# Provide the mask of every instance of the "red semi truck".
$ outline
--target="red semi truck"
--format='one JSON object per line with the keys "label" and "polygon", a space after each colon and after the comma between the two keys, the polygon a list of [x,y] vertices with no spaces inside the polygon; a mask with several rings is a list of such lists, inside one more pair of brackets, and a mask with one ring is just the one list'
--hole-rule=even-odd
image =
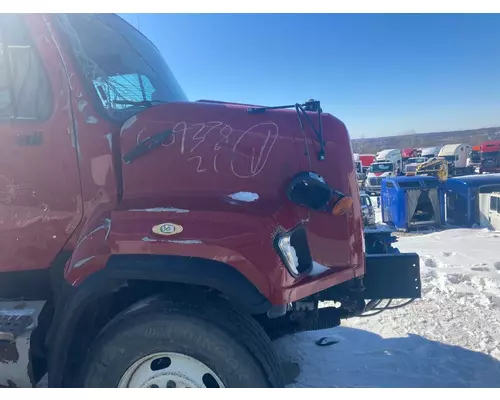
{"label": "red semi truck", "polygon": [[494,141],[488,141],[481,144],[481,156],[480,173],[486,172],[489,173],[500,173],[500,140]]}
{"label": "red semi truck", "polygon": [[[289,333],[338,326],[341,320],[381,307],[381,299],[420,298],[419,255],[399,253],[390,245],[395,238],[363,233],[362,216],[348,130],[340,120],[322,111],[318,101],[275,107],[265,107],[210,101],[189,102],[156,47],[138,31],[114,14],[24,15],[0,14],[0,272],[0,386],[33,387],[47,373],[49,387],[280,387],[284,385],[280,363],[270,339]],[[318,307],[322,300],[336,301],[336,307]]]}
{"label": "red semi truck", "polygon": [[418,149],[414,148],[406,148],[401,151],[403,167],[407,162],[410,157],[411,158],[417,157],[418,151]]}

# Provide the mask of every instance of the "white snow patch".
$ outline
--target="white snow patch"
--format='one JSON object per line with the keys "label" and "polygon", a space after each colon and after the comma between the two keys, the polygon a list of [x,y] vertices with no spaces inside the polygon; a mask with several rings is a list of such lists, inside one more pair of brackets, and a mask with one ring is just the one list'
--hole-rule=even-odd
{"label": "white snow patch", "polygon": [[292,255],[294,262],[295,266],[297,266],[299,265],[299,261],[297,256],[296,251],[294,247],[290,245],[290,251]]}
{"label": "white snow patch", "polygon": [[164,212],[183,213],[187,213],[190,211],[185,209],[174,208],[170,207],[171,208],[158,208],[138,209],[131,209],[128,211],[139,212]]}
{"label": "white snow patch", "polygon": [[329,268],[324,266],[321,264],[315,261],[313,261],[313,266],[310,273],[309,272],[309,276],[316,276],[321,274],[329,270]]}
{"label": "white snow patch", "polygon": [[247,192],[237,192],[239,193],[234,193],[229,195],[230,198],[241,202],[253,202],[259,199],[259,195],[257,193]]}
{"label": "white snow patch", "polygon": [[[395,246],[403,252],[417,252],[420,257],[423,298],[404,308],[384,312],[373,317],[344,320],[341,327],[313,332],[306,332],[281,338],[275,342],[275,347],[283,362],[299,363],[300,372],[289,387],[500,387],[500,254],[497,249],[500,245],[500,234],[483,229],[452,229],[428,234],[400,236]],[[340,343],[325,347],[318,347],[314,342],[323,337],[333,338]],[[321,306],[332,306],[326,302]]]}

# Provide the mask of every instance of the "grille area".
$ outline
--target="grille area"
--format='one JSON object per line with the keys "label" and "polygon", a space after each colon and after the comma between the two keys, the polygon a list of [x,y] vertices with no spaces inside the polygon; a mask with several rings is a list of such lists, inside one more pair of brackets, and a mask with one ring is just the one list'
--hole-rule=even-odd
{"label": "grille area", "polygon": [[380,186],[381,184],[382,177],[372,177],[370,178],[369,179],[369,184],[372,186]]}

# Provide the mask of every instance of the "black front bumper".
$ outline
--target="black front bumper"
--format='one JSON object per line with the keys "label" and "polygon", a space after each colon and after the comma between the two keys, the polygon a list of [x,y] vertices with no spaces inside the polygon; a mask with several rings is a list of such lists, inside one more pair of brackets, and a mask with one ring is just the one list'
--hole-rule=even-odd
{"label": "black front bumper", "polygon": [[364,276],[330,288],[318,293],[318,299],[322,301],[332,300],[333,301],[339,301],[347,296],[351,297],[354,295],[359,299],[412,299],[421,298],[421,285],[419,256],[415,253],[400,253],[396,254],[366,254],[366,270]]}

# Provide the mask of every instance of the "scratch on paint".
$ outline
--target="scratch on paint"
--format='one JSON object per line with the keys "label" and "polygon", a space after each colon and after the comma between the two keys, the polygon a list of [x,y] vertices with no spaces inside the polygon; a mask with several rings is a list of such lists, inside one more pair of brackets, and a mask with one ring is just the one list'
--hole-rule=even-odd
{"label": "scratch on paint", "polygon": [[73,268],[78,268],[82,266],[89,261],[95,258],[95,256],[91,256],[81,260],[73,265]]}
{"label": "scratch on paint", "polygon": [[111,219],[107,218],[106,220],[105,218],[105,224],[107,224],[107,231],[105,236],[105,240],[107,240],[109,236],[111,228]]}
{"label": "scratch on paint", "polygon": [[142,241],[147,242],[158,242],[158,240],[148,237],[144,237],[143,236]]}
{"label": "scratch on paint", "polygon": [[137,212],[166,212],[183,213],[187,213],[190,211],[185,209],[171,208],[150,208],[148,209],[131,209],[128,211]]}
{"label": "scratch on paint", "polygon": [[89,116],[85,118],[85,122],[89,124],[96,124],[98,122],[97,118],[96,118],[93,116]]}
{"label": "scratch on paint", "polygon": [[127,120],[123,125],[121,129],[120,135],[126,130],[128,129],[136,122],[137,118],[136,116],[133,116]]}
{"label": "scratch on paint", "polygon": [[202,244],[202,241],[198,240],[168,240],[166,241],[170,243],[185,244]]}
{"label": "scratch on paint", "polygon": [[104,229],[108,230],[106,231],[105,240],[107,240],[109,236],[111,228],[111,219],[107,218],[103,224],[93,230],[88,234],[81,239],[77,244],[75,248],[75,250],[86,240],[95,233],[103,229]]}
{"label": "scratch on paint", "polygon": [[203,242],[199,240],[160,240],[148,237],[144,237],[143,236],[142,241],[146,242],[157,243],[165,243],[184,244],[202,244]]}
{"label": "scratch on paint", "polygon": [[88,104],[88,102],[84,100],[82,100],[78,102],[78,109],[81,113],[84,109]]}
{"label": "scratch on paint", "polygon": [[74,133],[72,136],[72,142],[73,146],[76,150],[78,158],[80,161],[82,159],[81,152],[79,144],[78,129],[78,125],[76,119],[74,121]]}
{"label": "scratch on paint", "polygon": [[112,133],[109,133],[105,135],[105,136],[108,141],[110,150],[112,150]]}

